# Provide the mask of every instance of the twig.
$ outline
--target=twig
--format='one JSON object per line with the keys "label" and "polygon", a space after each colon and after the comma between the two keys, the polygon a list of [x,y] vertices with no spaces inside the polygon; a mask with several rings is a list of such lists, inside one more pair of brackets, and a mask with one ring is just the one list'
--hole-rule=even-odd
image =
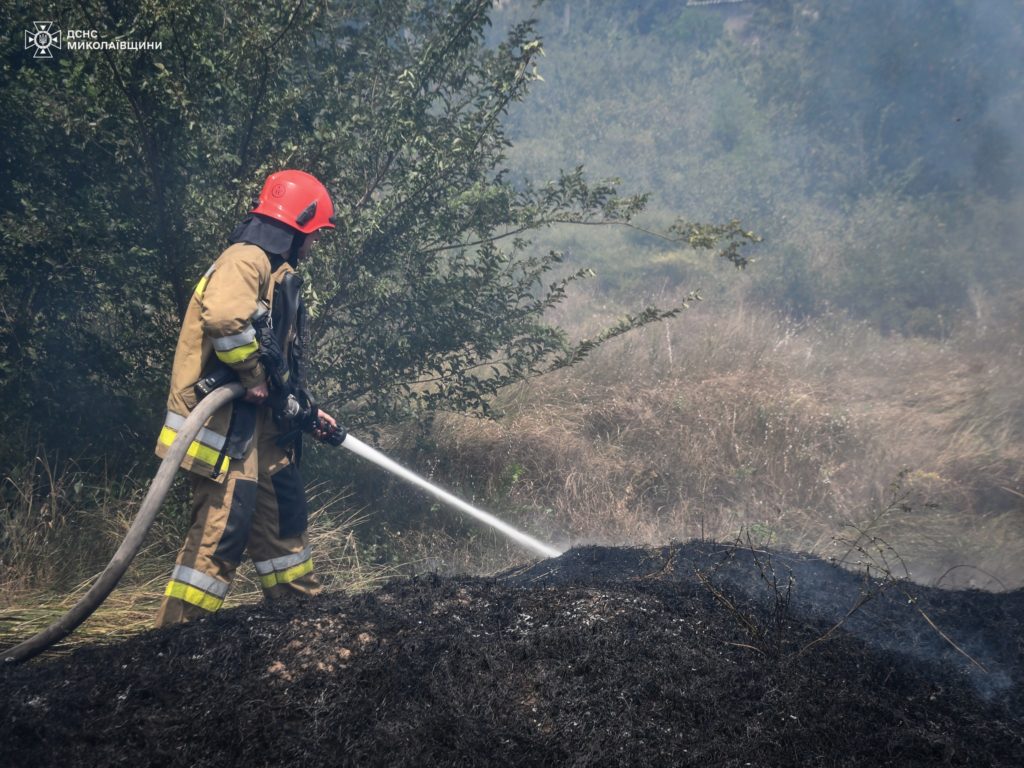
{"label": "twig", "polygon": [[797,658],[812,648],[828,639],[837,630],[856,612],[865,604],[874,597],[876,593],[862,593],[859,597],[858,601],[854,604],[842,619],[841,619],[822,635],[802,647],[796,654]]}
{"label": "twig", "polygon": [[1005,591],[1009,591],[1007,586],[997,577],[991,573],[979,567],[968,564],[960,564],[952,566],[948,569],[934,582],[934,586],[938,587],[942,580],[950,573],[954,570],[961,568],[970,568],[978,571],[984,574],[999,585]]}
{"label": "twig", "polygon": [[767,657],[767,654],[763,650],[756,647],[752,645],[742,643],[734,642],[730,642],[728,641],[724,644],[747,649],[752,650],[763,656]]}
{"label": "twig", "polygon": [[751,620],[747,617],[719,590],[710,581],[702,572],[696,570],[696,575],[702,584],[712,595],[717,600],[728,610],[734,615],[734,616],[754,638],[759,638],[761,634]]}
{"label": "twig", "polygon": [[961,648],[935,624],[925,612],[919,607],[915,605],[916,609],[930,626],[948,643],[957,651],[985,673],[988,674],[987,668],[971,656]]}
{"label": "twig", "polygon": [[674,562],[679,553],[679,549],[676,549],[657,570],[640,576],[634,577],[635,580],[645,580],[659,577],[674,567]]}

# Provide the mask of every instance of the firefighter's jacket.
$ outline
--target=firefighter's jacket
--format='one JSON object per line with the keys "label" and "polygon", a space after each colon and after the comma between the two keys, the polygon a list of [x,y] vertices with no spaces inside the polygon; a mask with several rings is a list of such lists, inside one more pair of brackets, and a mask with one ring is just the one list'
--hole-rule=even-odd
{"label": "firefighter's jacket", "polygon": [[[165,422],[157,441],[156,452],[163,459],[184,421],[198,401],[194,385],[211,372],[219,360],[232,368],[246,390],[265,383],[265,373],[259,357],[259,347],[252,321],[261,300],[268,309],[273,301],[274,287],[294,268],[286,261],[273,270],[267,252],[255,245],[239,242],[227,248],[199,281],[189,302],[176,346]],[[230,460],[243,458],[251,443],[256,407],[234,400],[213,414],[190,446],[181,465],[184,469],[223,481]]]}

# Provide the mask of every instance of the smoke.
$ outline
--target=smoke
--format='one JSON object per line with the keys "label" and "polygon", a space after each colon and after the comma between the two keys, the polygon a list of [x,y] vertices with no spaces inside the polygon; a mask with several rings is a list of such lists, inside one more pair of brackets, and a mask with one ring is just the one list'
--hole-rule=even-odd
{"label": "smoke", "polygon": [[978,56],[984,76],[982,87],[987,98],[984,111],[979,116],[979,133],[973,159],[975,169],[982,175],[978,180],[998,192],[1006,193],[1019,188],[1024,178],[1024,135],[1019,127],[1024,123],[1024,13],[1024,4],[1018,0],[993,0],[989,2],[964,4],[963,9],[969,20],[969,34],[974,43],[973,53]]}

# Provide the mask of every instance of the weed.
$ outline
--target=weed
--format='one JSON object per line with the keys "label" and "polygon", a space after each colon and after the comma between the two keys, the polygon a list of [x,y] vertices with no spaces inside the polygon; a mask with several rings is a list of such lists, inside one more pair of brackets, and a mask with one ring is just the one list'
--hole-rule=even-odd
{"label": "weed", "polygon": [[[698,570],[696,574],[699,581],[712,596],[736,621],[748,636],[750,643],[740,645],[754,650],[766,658],[777,660],[784,656],[788,631],[794,618],[791,613],[794,579],[791,569],[785,568],[781,579],[771,552],[756,546],[748,531],[745,536],[736,540],[731,548],[727,549],[723,558],[706,572]],[[751,602],[738,591],[714,579],[720,570],[734,563],[738,552],[749,554],[767,599],[764,603]]]}

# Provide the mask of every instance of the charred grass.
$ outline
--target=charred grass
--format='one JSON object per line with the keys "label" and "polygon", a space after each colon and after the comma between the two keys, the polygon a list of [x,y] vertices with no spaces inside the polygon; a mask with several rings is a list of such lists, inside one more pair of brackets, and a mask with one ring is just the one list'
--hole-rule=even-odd
{"label": "charred grass", "polygon": [[[141,765],[668,765],[1017,766],[1024,757],[1022,593],[956,592],[901,584],[903,592],[808,556],[697,543],[655,549],[585,548],[492,578],[440,577],[395,580],[378,590],[274,607],[241,606],[195,624],[143,634],[117,646],[79,649],[69,659],[1,671],[6,695],[0,703],[0,743],[9,766],[126,764]],[[793,578],[789,598],[780,612],[778,591],[765,580],[766,569]],[[919,608],[986,669],[980,671],[921,618]],[[866,593],[873,599],[849,612]]]}

